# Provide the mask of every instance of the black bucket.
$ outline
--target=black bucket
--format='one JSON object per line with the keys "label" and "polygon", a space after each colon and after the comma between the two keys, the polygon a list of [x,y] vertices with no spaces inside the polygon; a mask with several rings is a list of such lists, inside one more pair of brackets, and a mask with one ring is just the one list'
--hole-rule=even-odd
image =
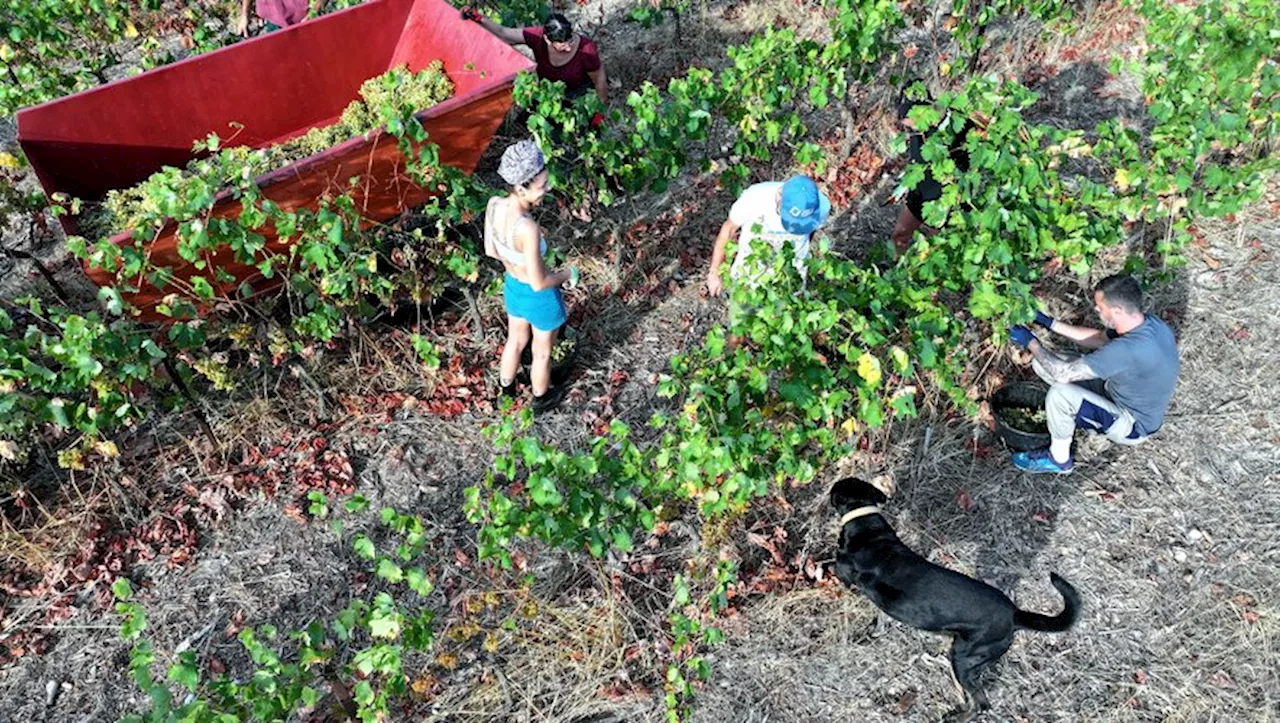
{"label": "black bucket", "polygon": [[1014,382],[1005,385],[995,392],[988,400],[995,422],[996,432],[1008,447],[1016,451],[1030,451],[1048,447],[1052,440],[1046,425],[1035,429],[1022,429],[1008,418],[1005,410],[1043,410],[1048,390],[1048,386],[1041,382]]}

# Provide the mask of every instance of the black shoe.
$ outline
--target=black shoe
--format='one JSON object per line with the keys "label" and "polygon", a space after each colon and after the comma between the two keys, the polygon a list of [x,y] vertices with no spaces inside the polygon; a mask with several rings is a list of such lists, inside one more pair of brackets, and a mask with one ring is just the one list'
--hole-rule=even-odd
{"label": "black shoe", "polygon": [[533,400],[532,408],[535,415],[540,415],[552,411],[558,407],[566,395],[567,387],[563,385],[557,385],[550,388],[541,396],[535,396]]}
{"label": "black shoe", "polygon": [[516,398],[516,392],[517,382],[515,380],[504,386],[500,386],[499,396],[499,400],[511,398]]}

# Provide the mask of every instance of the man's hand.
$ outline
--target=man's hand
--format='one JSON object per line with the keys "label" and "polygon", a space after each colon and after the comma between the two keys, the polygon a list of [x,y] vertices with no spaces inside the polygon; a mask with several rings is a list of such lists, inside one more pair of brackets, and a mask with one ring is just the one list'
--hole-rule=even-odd
{"label": "man's hand", "polygon": [[706,280],[708,291],[711,296],[719,296],[723,289],[723,284],[722,279],[717,270],[713,269],[708,272]]}
{"label": "man's hand", "polygon": [[234,34],[243,37],[247,37],[249,21],[247,4],[242,7],[240,12],[237,16],[234,23],[233,30]]}
{"label": "man's hand", "polygon": [[1029,348],[1031,342],[1036,340],[1035,336],[1026,326],[1018,325],[1009,329],[1009,335],[1012,342],[1025,349]]}
{"label": "man's hand", "polygon": [[1037,309],[1034,322],[1046,329],[1051,329],[1055,320],[1051,317]]}
{"label": "man's hand", "polygon": [[474,9],[468,6],[469,7],[462,7],[461,14],[462,19],[473,22],[479,23],[483,17]]}

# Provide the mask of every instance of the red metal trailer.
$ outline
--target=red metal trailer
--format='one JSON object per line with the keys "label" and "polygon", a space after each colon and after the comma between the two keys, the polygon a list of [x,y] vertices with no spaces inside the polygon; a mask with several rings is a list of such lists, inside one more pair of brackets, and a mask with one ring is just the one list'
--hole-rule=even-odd
{"label": "red metal trailer", "polygon": [[[191,144],[213,132],[226,139],[241,124],[236,142],[258,147],[275,144],[336,121],[346,106],[357,97],[361,83],[403,63],[416,72],[438,58],[455,86],[455,96],[418,115],[446,164],[471,173],[511,105],[511,90],[516,74],[533,66],[526,58],[473,23],[461,20],[457,10],[442,0],[371,0],[361,5],[129,78],[18,112],[18,140],[47,194],[60,192],[85,200],[98,200],[111,190],[132,186],[166,165],[181,167],[193,158]],[[327,188],[344,188],[350,176],[366,179],[355,195],[360,208],[371,220],[384,220],[425,201],[431,194],[406,178],[395,138],[384,133],[371,138],[358,137],[256,179],[265,196],[287,210],[314,206]],[[153,243],[152,259],[184,279],[194,270],[178,256],[171,228]],[[235,263],[229,251],[214,260],[238,280],[218,290],[227,294],[243,281],[255,281],[256,268]],[[144,318],[159,319],[153,309],[163,293],[146,287],[131,300],[144,310]],[[240,203],[224,197],[214,206],[214,215],[237,215]],[[89,270],[96,283],[109,283],[108,275]],[[269,249],[284,248],[267,230]],[[74,233],[74,219],[64,219],[64,228]],[[123,243],[128,232],[113,239]]]}

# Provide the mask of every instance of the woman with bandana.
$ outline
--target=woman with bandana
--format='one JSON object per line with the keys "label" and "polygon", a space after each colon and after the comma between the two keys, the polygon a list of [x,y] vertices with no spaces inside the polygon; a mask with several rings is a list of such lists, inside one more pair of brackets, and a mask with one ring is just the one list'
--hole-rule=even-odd
{"label": "woman with bandana", "polygon": [[534,396],[533,410],[539,414],[552,410],[563,400],[565,385],[551,386],[551,356],[558,332],[566,322],[566,312],[560,289],[563,284],[571,289],[577,286],[579,274],[575,266],[552,271],[545,266],[546,241],[531,212],[541,201],[550,188],[544,155],[532,140],[524,140],[510,146],[503,153],[498,173],[509,186],[508,195],[491,198],[486,209],[484,241],[486,254],[502,262],[505,268],[503,299],[508,317],[508,336],[501,359],[500,382],[504,396],[514,396],[515,380],[524,348],[532,342],[531,384]]}

